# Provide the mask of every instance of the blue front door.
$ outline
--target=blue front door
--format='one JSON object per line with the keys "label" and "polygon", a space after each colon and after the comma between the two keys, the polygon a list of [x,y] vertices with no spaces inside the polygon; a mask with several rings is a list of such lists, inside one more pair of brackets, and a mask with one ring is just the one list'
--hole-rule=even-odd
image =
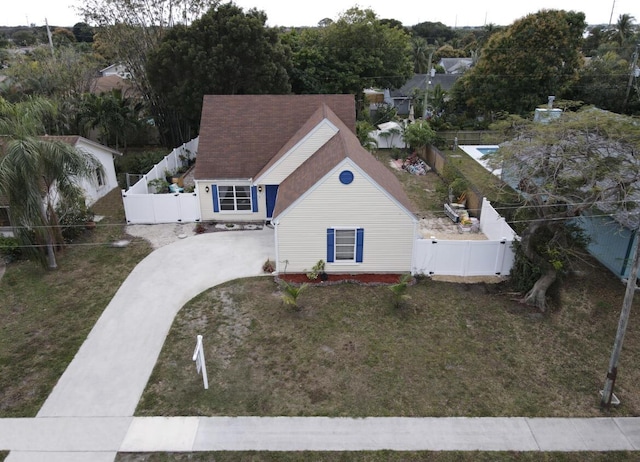
{"label": "blue front door", "polygon": [[277,195],[278,185],[266,185],[265,189],[266,199],[266,206],[267,206],[266,210],[267,218],[269,219],[273,217],[273,213],[275,206]]}

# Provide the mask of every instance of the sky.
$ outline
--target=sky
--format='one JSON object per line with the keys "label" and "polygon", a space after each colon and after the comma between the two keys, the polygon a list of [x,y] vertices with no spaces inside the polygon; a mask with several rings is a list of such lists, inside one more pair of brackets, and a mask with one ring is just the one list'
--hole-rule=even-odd
{"label": "sky", "polygon": [[[481,26],[486,24],[509,25],[518,19],[542,9],[559,9],[585,12],[587,24],[609,24],[610,18],[614,24],[621,14],[629,14],[635,17],[636,23],[640,23],[640,0],[617,0],[599,1],[577,0],[518,0],[514,1],[502,0],[446,0],[439,2],[424,0],[366,0],[350,2],[343,0],[322,0],[318,2],[295,0],[235,0],[235,3],[245,9],[256,8],[266,12],[269,26],[314,26],[324,18],[336,19],[347,9],[353,6],[372,9],[379,18],[400,20],[406,27],[423,22],[441,22],[450,27]],[[34,24],[40,26],[45,24],[45,18],[51,26],[72,26],[83,19],[73,9],[83,0],[0,0],[0,26],[10,26]]]}

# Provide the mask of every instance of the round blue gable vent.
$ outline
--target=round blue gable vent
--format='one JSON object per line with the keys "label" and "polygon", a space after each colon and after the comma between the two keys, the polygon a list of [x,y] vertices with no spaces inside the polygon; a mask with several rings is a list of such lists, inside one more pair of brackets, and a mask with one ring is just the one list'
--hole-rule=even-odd
{"label": "round blue gable vent", "polygon": [[353,182],[354,176],[352,172],[348,170],[345,170],[340,173],[339,178],[341,183],[347,185]]}

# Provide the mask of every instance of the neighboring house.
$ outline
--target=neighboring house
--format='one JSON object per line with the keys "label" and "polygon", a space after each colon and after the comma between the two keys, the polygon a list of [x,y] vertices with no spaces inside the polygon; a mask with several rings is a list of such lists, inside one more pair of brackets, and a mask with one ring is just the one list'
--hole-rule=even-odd
{"label": "neighboring house", "polygon": [[116,90],[120,91],[123,97],[134,97],[138,96],[138,92],[135,88],[130,79],[131,75],[127,70],[125,66],[121,64],[113,64],[99,71],[98,76],[94,78],[90,85],[89,91],[94,94],[98,95]]}
{"label": "neighboring house", "polygon": [[[416,74],[409,80],[398,90],[385,90],[385,101],[389,104],[393,104],[396,108],[398,115],[403,116],[410,116],[412,108],[412,101],[415,94],[420,93],[426,94],[428,90],[431,93],[439,85],[443,91],[449,91],[457,80],[461,75],[442,74],[432,73],[432,75],[428,74]],[[420,113],[415,116],[421,116]]]}
{"label": "neighboring house", "polygon": [[276,249],[276,271],[298,273],[308,271],[320,260],[326,261],[326,273],[398,273],[412,271],[413,250],[417,232],[417,220],[402,186],[394,175],[361,146],[355,134],[355,101],[352,95],[208,95],[204,96],[198,153],[194,177],[200,202],[202,220],[227,221],[270,221],[275,229]]}
{"label": "neighboring house", "polygon": [[[78,183],[84,193],[87,206],[90,206],[109,192],[118,186],[115,170],[114,161],[114,157],[121,154],[121,153],[100,144],[79,136],[44,136],[42,139],[64,142],[73,146],[80,151],[92,154],[103,165],[103,172],[96,170],[94,181],[83,180]],[[8,213],[9,208],[5,198],[0,197],[0,234],[8,235],[12,235],[11,226]]]}
{"label": "neighboring house", "polygon": [[445,74],[462,74],[468,70],[472,66],[473,62],[473,58],[442,58],[438,64],[445,70]]}
{"label": "neighboring house", "polygon": [[131,77],[131,75],[123,64],[113,64],[99,71],[99,72],[102,77],[113,76],[111,75],[116,75],[124,79],[127,79]]}
{"label": "neighboring house", "polygon": [[118,90],[122,93],[123,97],[133,96],[137,93],[131,81],[123,78],[117,75],[111,75],[107,76],[102,76],[96,78],[91,82],[89,92],[98,95],[110,92],[114,90]]}
{"label": "neighboring house", "polygon": [[137,92],[130,80],[131,75],[123,64],[113,64],[99,71],[98,75],[91,83],[90,88],[90,92],[98,95],[116,90],[120,90],[123,96],[126,97],[136,96]]}
{"label": "neighboring house", "polygon": [[399,123],[394,121],[383,123],[378,125],[376,130],[371,132],[371,136],[375,141],[378,149],[400,148],[404,150],[407,146],[404,140],[404,126]]}
{"label": "neighboring house", "polygon": [[96,171],[94,181],[90,182],[86,180],[79,182],[79,185],[82,189],[85,195],[86,203],[89,207],[112,190],[118,186],[114,162],[115,156],[121,156],[122,153],[103,145],[80,136],[46,136],[42,139],[46,139],[61,141],[75,147],[79,151],[91,154],[100,162],[103,168],[103,173]]}

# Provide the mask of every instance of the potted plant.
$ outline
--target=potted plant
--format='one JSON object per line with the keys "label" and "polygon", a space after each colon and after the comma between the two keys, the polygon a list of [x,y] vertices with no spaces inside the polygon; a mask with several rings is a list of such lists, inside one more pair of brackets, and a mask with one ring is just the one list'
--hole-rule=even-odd
{"label": "potted plant", "polygon": [[160,178],[158,178],[148,182],[148,186],[155,194],[162,193],[166,193],[168,192],[169,182],[164,179]]}

